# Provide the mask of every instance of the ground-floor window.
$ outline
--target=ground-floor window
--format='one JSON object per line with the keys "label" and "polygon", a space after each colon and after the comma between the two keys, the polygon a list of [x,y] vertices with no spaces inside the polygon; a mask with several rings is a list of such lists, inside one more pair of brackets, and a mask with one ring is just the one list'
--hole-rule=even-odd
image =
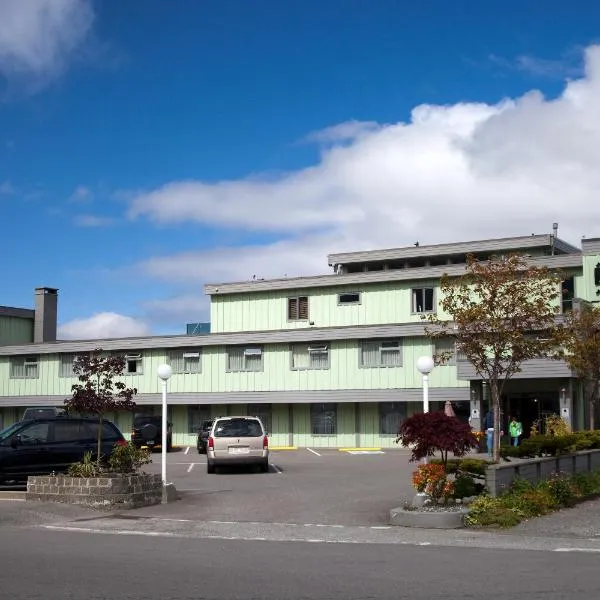
{"label": "ground-floor window", "polygon": [[333,403],[316,403],[311,405],[311,431],[312,435],[337,435],[337,404]]}
{"label": "ground-floor window", "polygon": [[255,404],[248,404],[247,411],[249,416],[255,416],[259,418],[262,422],[267,432],[270,433],[272,432],[272,408],[271,404],[261,404],[257,403]]}
{"label": "ground-floor window", "polygon": [[187,405],[188,415],[187,421],[188,425],[188,434],[196,434],[199,427],[202,425],[203,421],[211,419],[211,415],[210,406],[202,405]]}
{"label": "ground-floor window", "polygon": [[407,411],[407,407],[406,403],[398,402],[381,402],[379,405],[379,433],[382,435],[397,435],[400,425],[406,417]]}

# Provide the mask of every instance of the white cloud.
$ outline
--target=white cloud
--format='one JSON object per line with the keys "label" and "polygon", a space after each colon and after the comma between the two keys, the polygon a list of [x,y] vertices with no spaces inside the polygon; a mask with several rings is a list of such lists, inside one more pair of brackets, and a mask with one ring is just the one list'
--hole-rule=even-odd
{"label": "white cloud", "polygon": [[68,199],[69,202],[80,203],[89,203],[93,198],[93,193],[88,187],[79,185],[73,192]]}
{"label": "white cloud", "polygon": [[227,247],[154,257],[138,265],[148,276],[195,287],[199,294],[201,283],[302,275],[330,272],[325,255],[334,252],[435,243],[535,233],[550,233],[553,221],[559,222],[559,235],[577,245],[582,235],[600,235],[600,169],[600,53],[600,45],[587,49],[584,77],[567,83],[560,97],[548,100],[535,90],[517,99],[502,99],[493,105],[465,102],[452,105],[420,105],[412,110],[410,122],[377,126],[355,122],[326,129],[322,138],[312,133],[313,139],[345,142],[325,148],[318,164],[271,179],[244,179],[207,183],[200,181],[173,182],[147,193],[138,193],[130,199],[130,217],[146,217],[158,223],[197,222],[201,225],[268,233],[277,240],[239,248]]}
{"label": "white cloud", "polygon": [[92,0],[1,0],[0,5],[0,73],[8,77],[32,77],[39,81],[47,81],[62,71],[90,32],[94,17]]}
{"label": "white cloud", "polygon": [[187,323],[208,321],[209,317],[209,303],[207,297],[201,292],[196,292],[170,298],[157,300],[153,300],[146,302],[143,306],[148,316],[148,320],[154,325],[158,323],[177,324],[179,333],[183,333],[183,327]]}
{"label": "white cloud", "polygon": [[353,120],[342,123],[320,130],[311,132],[303,139],[308,142],[314,142],[327,144],[329,143],[353,141],[363,136],[378,130],[383,126],[378,123],[373,121],[362,121]]}
{"label": "white cloud", "polygon": [[86,214],[82,215],[78,215],[74,217],[74,222],[76,226],[83,227],[93,228],[109,226],[115,223],[115,219],[108,217],[104,217],[96,215]]}
{"label": "white cloud", "polygon": [[97,313],[88,318],[75,319],[59,326],[58,339],[92,339],[115,338],[145,336],[149,334],[150,330],[147,324],[142,320],[110,312],[105,312],[101,313]]}

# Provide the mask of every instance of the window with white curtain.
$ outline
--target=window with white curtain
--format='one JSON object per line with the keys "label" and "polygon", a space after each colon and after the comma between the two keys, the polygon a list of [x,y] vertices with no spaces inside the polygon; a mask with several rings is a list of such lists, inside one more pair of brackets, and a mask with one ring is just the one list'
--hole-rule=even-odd
{"label": "window with white curtain", "polygon": [[199,349],[179,349],[169,351],[168,356],[169,363],[174,373],[182,374],[199,373],[201,372],[201,354]]}
{"label": "window with white curtain", "polygon": [[75,377],[74,370],[74,363],[77,356],[76,354],[60,354],[59,371],[59,377]]}
{"label": "window with white curtain", "polygon": [[359,366],[365,368],[398,367],[402,366],[402,345],[400,340],[366,340],[359,343]]}
{"label": "window with white curtain", "polygon": [[456,357],[455,340],[451,337],[442,337],[433,339],[433,346],[434,356],[445,359],[442,365],[450,365],[448,366],[456,365]]}
{"label": "window with white curtain", "polygon": [[235,372],[238,371],[250,371],[254,372],[263,371],[263,350],[259,347],[227,347],[227,371]]}
{"label": "window with white curtain", "polygon": [[10,377],[14,378],[38,379],[39,375],[39,368],[38,357],[33,355],[29,355],[25,356],[15,356],[10,358]]}
{"label": "window with white curtain", "polygon": [[397,435],[400,425],[406,417],[406,403],[398,402],[379,402],[379,433],[382,435]]}
{"label": "window with white curtain", "polygon": [[311,431],[312,435],[337,435],[337,403],[315,403],[311,405]]}
{"label": "window with white curtain", "polygon": [[311,344],[294,344],[291,348],[291,370],[320,370],[329,368],[329,346],[326,344],[320,344],[315,343]]}

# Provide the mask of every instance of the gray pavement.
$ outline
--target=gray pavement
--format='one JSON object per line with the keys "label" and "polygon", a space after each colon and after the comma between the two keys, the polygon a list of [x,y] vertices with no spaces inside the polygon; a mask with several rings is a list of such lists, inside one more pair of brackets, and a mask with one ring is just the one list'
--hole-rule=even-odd
{"label": "gray pavement", "polygon": [[485,598],[489,600],[512,600],[523,597],[533,600],[589,600],[598,594],[597,555],[489,549],[422,547],[372,544],[366,545],[298,543],[109,535],[95,536],[65,532],[7,528],[2,531],[0,582],[2,597],[17,600],[198,600],[250,600],[270,598],[281,600],[347,600],[402,599],[419,600]]}

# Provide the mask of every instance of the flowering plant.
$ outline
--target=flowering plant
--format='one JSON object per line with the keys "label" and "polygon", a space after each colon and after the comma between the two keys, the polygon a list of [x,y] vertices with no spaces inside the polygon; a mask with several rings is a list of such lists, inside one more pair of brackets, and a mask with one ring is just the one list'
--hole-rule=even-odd
{"label": "flowering plant", "polygon": [[432,499],[449,498],[454,492],[454,483],[448,480],[445,469],[442,464],[426,464],[420,466],[413,472],[412,479],[413,485],[418,492],[428,494]]}

